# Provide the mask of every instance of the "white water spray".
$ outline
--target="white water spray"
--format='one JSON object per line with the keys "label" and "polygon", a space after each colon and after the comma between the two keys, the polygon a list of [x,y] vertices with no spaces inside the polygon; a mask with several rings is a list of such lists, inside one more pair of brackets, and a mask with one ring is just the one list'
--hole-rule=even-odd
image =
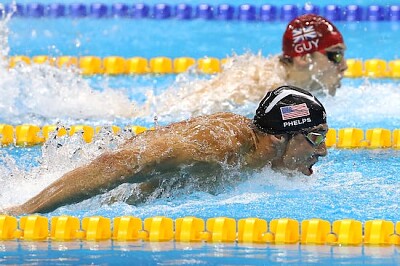
{"label": "white water spray", "polygon": [[8,26],[11,14],[4,15],[4,11],[0,24],[0,96],[0,120],[4,123],[16,124],[21,123],[37,123],[39,124],[50,123],[60,120],[64,122],[81,120],[100,119],[104,121],[113,121],[119,118],[132,118],[134,114],[134,104],[125,93],[120,90],[114,90],[106,87],[101,91],[91,88],[88,81],[82,77],[77,69],[62,69],[46,64],[36,64],[28,65],[21,63],[11,69],[8,68],[8,57],[10,49],[8,45],[8,37],[10,33]]}

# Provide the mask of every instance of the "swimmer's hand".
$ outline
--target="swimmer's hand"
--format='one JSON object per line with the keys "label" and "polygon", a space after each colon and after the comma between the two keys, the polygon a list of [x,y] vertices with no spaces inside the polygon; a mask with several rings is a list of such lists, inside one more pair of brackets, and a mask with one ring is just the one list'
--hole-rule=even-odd
{"label": "swimmer's hand", "polygon": [[11,207],[3,209],[0,210],[0,214],[10,215],[12,216],[16,216],[21,215],[26,213],[21,206],[14,206],[12,207]]}

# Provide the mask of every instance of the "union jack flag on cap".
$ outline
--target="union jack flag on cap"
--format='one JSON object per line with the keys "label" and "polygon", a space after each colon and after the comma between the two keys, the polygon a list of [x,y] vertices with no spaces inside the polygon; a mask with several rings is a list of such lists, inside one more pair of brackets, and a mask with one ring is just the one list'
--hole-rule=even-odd
{"label": "union jack flag on cap", "polygon": [[286,57],[292,57],[299,56],[323,50],[329,47],[340,43],[344,43],[342,35],[336,27],[327,19],[321,16],[313,14],[305,14],[294,19],[289,23],[284,34],[282,46],[283,54]]}
{"label": "union jack flag on cap", "polygon": [[302,28],[294,29],[293,30],[292,35],[294,44],[295,43],[298,43],[306,40],[310,40],[316,38],[317,36],[316,31],[315,33],[314,27],[313,25]]}

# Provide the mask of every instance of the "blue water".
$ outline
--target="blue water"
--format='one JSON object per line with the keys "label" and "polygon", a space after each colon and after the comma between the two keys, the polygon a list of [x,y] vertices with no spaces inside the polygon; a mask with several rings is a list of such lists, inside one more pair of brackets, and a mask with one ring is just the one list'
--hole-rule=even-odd
{"label": "blue water", "polygon": [[[134,206],[121,202],[106,204],[110,194],[101,195],[78,204],[63,207],[46,215],[50,217],[62,214],[74,215],[80,218],[97,215],[113,218],[122,215],[132,215],[142,218],[161,215],[176,218],[191,215],[205,219],[222,216],[238,219],[253,216],[268,220],[285,217],[301,220],[317,217],[331,221],[347,218],[360,220],[381,219],[399,221],[399,183],[400,151],[391,149],[379,150],[343,150],[331,148],[327,157],[320,160],[312,177],[295,176],[290,178],[267,169],[248,176],[237,182],[223,182],[216,195],[190,188],[167,191],[159,198]],[[232,54],[253,53],[260,51],[266,56],[280,52],[281,35],[286,24],[282,22],[262,23],[199,21],[112,20],[84,19],[73,21],[66,19],[27,19],[15,18],[9,24],[9,55],[94,55],[102,57],[110,55],[151,57],[160,56],[178,57],[189,56],[196,58],[207,56],[222,58]],[[342,247],[338,246],[270,245],[243,246],[239,245],[162,243],[74,242],[69,243],[8,241],[0,243],[0,264],[114,264],[136,262],[140,264],[284,264],[399,264],[398,247]],[[3,77],[1,87],[6,88],[0,101],[0,122],[14,125],[33,122],[41,125],[53,123],[57,116],[64,124],[87,123],[93,125],[106,124],[152,126],[151,118],[104,116],[109,114],[104,106],[122,103],[107,93],[107,89],[123,93],[128,100],[144,103],[148,91],[158,94],[179,83],[176,75],[158,76],[89,77],[81,80],[62,71],[27,69],[14,77]],[[328,112],[328,122],[331,128],[358,127],[364,129],[382,127],[390,129],[400,128],[400,95],[399,80],[362,79],[346,79],[335,97],[320,96]],[[64,171],[73,167],[80,160],[88,160],[94,146],[71,143],[64,146],[70,154],[43,157],[42,147],[24,148],[3,148],[0,155],[2,184],[0,206],[22,201],[32,196],[55,179],[57,174],[48,173],[39,167],[44,159],[50,169]],[[399,59],[400,23],[382,22],[377,23],[361,22],[348,23],[337,22],[346,42],[348,58],[380,58],[388,60]],[[60,110],[51,105],[58,90],[69,105]],[[50,80],[49,76],[67,80],[65,87],[53,82],[44,85],[37,80]],[[255,102],[236,111],[250,117],[254,111]],[[81,115],[92,112],[100,115],[81,118],[75,115],[75,109],[86,107]],[[93,97],[89,100],[82,99],[95,92],[105,92],[106,99]],[[375,1],[352,1],[351,3],[371,4]],[[78,150],[85,151],[73,157],[67,156]],[[207,78],[194,76],[192,82]],[[80,106],[73,106],[74,100],[79,101]],[[318,1],[319,6],[331,1]],[[10,170],[13,176],[3,174]],[[397,1],[384,1],[389,5]],[[201,1],[189,1],[194,5]],[[161,125],[169,122],[161,119]],[[253,4],[264,4],[262,0]],[[242,4],[239,0],[232,4]],[[41,71],[48,75],[40,76]]]}
{"label": "blue water", "polygon": [[363,265],[395,265],[399,263],[399,255],[397,247],[375,247],[361,246],[357,247],[335,246],[271,245],[202,244],[196,243],[126,243],[104,241],[95,243],[87,242],[78,243],[64,242],[26,242],[14,243],[7,245],[7,258],[0,259],[0,263],[4,262],[8,264],[59,265],[86,264],[97,265],[109,264],[116,265],[126,264],[145,265],[281,265],[285,264],[292,265],[336,265],[340,264]]}
{"label": "blue water", "polygon": [[[94,55],[102,57],[116,55],[126,57],[140,56],[148,58],[160,56],[177,57],[187,56],[196,58],[200,58],[205,56],[223,58],[235,53],[240,54],[247,51],[255,53],[261,51],[263,55],[277,54],[281,52],[281,36],[286,26],[286,22],[274,22],[270,23],[229,21],[230,22],[193,20],[187,21],[169,20],[161,21],[150,19],[137,20],[125,19],[93,19],[87,18],[79,20],[61,19],[40,19],[16,18],[10,22],[10,55],[51,55],[55,56],[66,55],[80,56],[89,55]],[[398,22],[379,22],[373,23],[364,21],[347,23],[343,22],[334,23],[342,32],[348,49],[345,55],[349,58],[359,58],[363,59],[376,58],[391,60],[399,58],[399,50],[390,48],[400,43],[400,26]],[[63,31],[59,31],[61,27]]]}

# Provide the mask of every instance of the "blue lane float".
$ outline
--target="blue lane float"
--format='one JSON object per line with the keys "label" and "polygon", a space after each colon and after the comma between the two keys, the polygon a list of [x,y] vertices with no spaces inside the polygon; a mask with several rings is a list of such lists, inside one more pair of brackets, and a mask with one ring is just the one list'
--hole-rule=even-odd
{"label": "blue lane float", "polygon": [[244,21],[252,21],[256,20],[256,7],[253,5],[248,4],[244,4],[239,6],[238,15],[238,19]]}
{"label": "blue lane float", "polygon": [[367,20],[372,21],[381,21],[385,20],[385,10],[383,6],[373,5],[367,7]]}
{"label": "blue lane float", "polygon": [[149,12],[150,8],[148,5],[141,3],[137,3],[139,4],[135,4],[132,6],[132,10],[131,17],[137,19],[143,18],[147,18],[149,16]]}
{"label": "blue lane float", "polygon": [[344,20],[347,21],[361,21],[363,17],[363,10],[360,6],[356,5],[347,5],[344,12]]}
{"label": "blue lane float", "polygon": [[234,6],[227,4],[222,4],[217,6],[217,19],[222,20],[230,20],[234,19],[235,11],[235,10]]}
{"label": "blue lane float", "polygon": [[90,6],[90,16],[96,18],[103,18],[108,17],[108,6],[102,3],[92,3]]}
{"label": "blue lane float", "polygon": [[111,7],[111,13],[113,17],[122,17],[120,18],[128,17],[129,15],[129,10],[130,12],[128,5],[123,3],[113,3]]}
{"label": "blue lane float", "polygon": [[340,21],[341,19],[341,9],[339,6],[335,5],[328,5],[324,7],[324,13],[326,18],[332,21]]}
{"label": "blue lane float", "polygon": [[69,5],[69,16],[73,18],[79,18],[86,17],[88,12],[87,13],[87,8],[85,4],[79,3],[73,3]]}
{"label": "blue lane float", "polygon": [[171,17],[171,6],[167,4],[155,4],[153,8],[153,17],[157,19],[166,19]]}
{"label": "blue lane float", "polygon": [[289,21],[300,14],[313,13],[322,15],[333,21],[345,21],[349,22],[358,21],[400,21],[400,5],[390,5],[388,6],[375,4],[367,6],[363,6],[354,4],[343,6],[332,4],[321,6],[307,4],[303,6],[288,4],[277,5],[265,4],[258,6],[250,4],[243,4],[236,6],[225,4],[213,5],[205,3],[204,4],[192,5],[184,3],[173,5],[161,3],[157,3],[153,5],[142,3],[128,4],[130,3],[114,3],[110,5],[101,2],[88,4],[76,2],[68,4],[56,3],[45,4],[41,3],[13,4],[6,4],[4,8],[6,12],[11,13],[15,16],[31,18],[40,18],[44,17],[53,18],[63,17],[80,18],[88,17],[95,18],[119,17],[136,19],[147,18],[160,19],[160,20],[172,18],[182,20],[197,19],[214,20],[212,19],[225,20],[231,20],[236,19],[242,21]]}
{"label": "blue lane float", "polygon": [[271,21],[275,21],[277,17],[277,10],[276,6],[267,4],[265,4],[260,7],[260,14],[259,19],[262,21],[270,22]]}
{"label": "blue lane float", "polygon": [[39,18],[44,16],[44,6],[43,4],[35,3],[28,3],[26,7],[26,16],[28,17]]}
{"label": "blue lane float", "polygon": [[298,10],[297,6],[293,5],[284,5],[281,7],[280,18],[283,21],[290,21],[296,17],[298,16]]}
{"label": "blue lane float", "polygon": [[16,5],[10,4],[6,4],[5,7],[5,11],[8,13],[13,13],[13,16],[17,16],[15,17],[21,16],[21,17],[25,16],[24,12],[25,8],[26,7],[21,4],[14,4]]}
{"label": "blue lane float", "polygon": [[388,20],[395,21],[396,21],[400,20],[400,5],[394,5],[389,7],[389,11]]}
{"label": "blue lane float", "polygon": [[214,19],[214,11],[213,6],[206,4],[201,4],[196,7],[196,18],[208,20]]}
{"label": "blue lane float", "polygon": [[320,8],[317,6],[309,4],[304,5],[301,9],[301,13],[304,14],[311,13],[319,15],[320,13]]}
{"label": "blue lane float", "polygon": [[175,6],[175,15],[176,19],[185,20],[186,20],[192,19],[192,6],[187,4],[179,4]]}
{"label": "blue lane float", "polygon": [[56,3],[52,3],[48,5],[47,10],[47,16],[53,18],[63,17],[66,16],[66,6],[62,4]]}

